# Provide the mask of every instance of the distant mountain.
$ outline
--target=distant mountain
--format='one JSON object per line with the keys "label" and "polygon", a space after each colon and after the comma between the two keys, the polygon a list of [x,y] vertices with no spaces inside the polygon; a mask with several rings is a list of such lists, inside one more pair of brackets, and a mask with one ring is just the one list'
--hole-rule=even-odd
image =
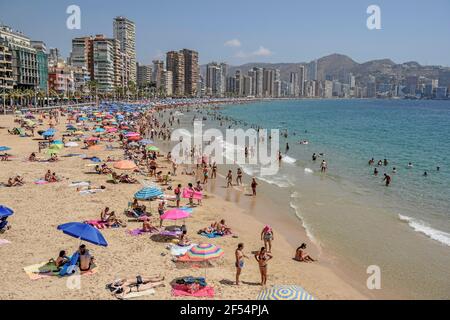
{"label": "distant mountain", "polygon": [[[423,66],[414,61],[398,64],[389,59],[381,59],[360,63],[356,62],[348,56],[336,53],[318,59],[318,76],[319,80],[324,80],[327,75],[335,79],[340,79],[343,74],[351,72],[355,75],[357,82],[366,83],[370,75],[374,76],[381,81],[388,81],[395,78],[399,79],[410,76],[422,76],[434,79],[439,79],[439,85],[444,86],[450,86],[450,68],[438,66]],[[300,65],[307,66],[309,62],[300,62],[298,63],[249,63],[239,66],[229,66],[228,71],[228,75],[232,75],[239,69],[245,74],[254,67],[279,69],[281,73],[281,79],[289,82],[290,72],[298,72]],[[206,75],[206,64],[201,67],[201,74]]]}

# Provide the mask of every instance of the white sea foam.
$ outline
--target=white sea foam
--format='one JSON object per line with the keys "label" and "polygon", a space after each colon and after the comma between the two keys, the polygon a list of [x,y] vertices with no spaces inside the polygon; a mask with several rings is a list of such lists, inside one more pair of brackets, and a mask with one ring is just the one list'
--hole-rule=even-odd
{"label": "white sea foam", "polygon": [[283,176],[285,175],[281,176],[258,176],[258,179],[265,182],[270,184],[275,185],[281,188],[287,188],[293,186],[291,182],[288,180],[287,176]]}
{"label": "white sea foam", "polygon": [[319,245],[319,244],[309,228],[306,224],[299,208],[299,207],[292,202],[290,202],[290,206],[294,211],[297,217],[302,223],[302,225],[305,230],[308,237],[311,241],[317,245]]}
{"label": "white sea foam", "polygon": [[399,219],[404,222],[408,223],[409,226],[417,232],[424,234],[430,238],[443,244],[450,246],[450,234],[430,227],[423,222],[419,220],[411,218],[412,217],[404,216],[399,214]]}
{"label": "white sea foam", "polygon": [[282,159],[282,163],[283,162],[290,164],[295,164],[297,161],[297,159],[291,157],[286,155],[284,155]]}
{"label": "white sea foam", "polygon": [[291,198],[300,198],[300,193],[296,191],[295,191],[291,194]]}
{"label": "white sea foam", "polygon": [[304,172],[308,174],[312,174],[315,172],[313,170],[309,168],[305,168],[304,171]]}

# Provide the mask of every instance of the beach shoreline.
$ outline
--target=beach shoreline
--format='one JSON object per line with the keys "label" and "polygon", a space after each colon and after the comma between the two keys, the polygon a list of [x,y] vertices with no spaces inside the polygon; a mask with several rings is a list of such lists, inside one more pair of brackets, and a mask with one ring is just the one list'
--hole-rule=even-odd
{"label": "beach shoreline", "polygon": [[[108,184],[106,192],[88,196],[81,196],[67,186],[68,181],[90,180],[96,184],[104,184],[104,178],[85,174],[88,169],[78,158],[68,158],[51,165],[38,163],[29,165],[24,159],[30,152],[36,152],[36,143],[28,139],[9,135],[5,128],[0,130],[1,143],[14,146],[13,155],[18,155],[10,162],[2,163],[3,168],[0,179],[4,181],[19,171],[26,177],[27,184],[20,188],[2,188],[0,194],[0,203],[10,206],[16,211],[16,215],[11,219],[12,229],[1,236],[11,241],[10,245],[0,246],[0,255],[7,258],[0,260],[1,269],[8,275],[0,280],[3,290],[0,294],[0,299],[112,299],[103,287],[119,275],[124,276],[138,273],[145,274],[163,272],[170,281],[177,276],[195,273],[199,271],[181,271],[176,269],[167,257],[161,256],[166,250],[159,244],[146,240],[129,238],[123,230],[105,230],[110,245],[108,249],[92,248],[99,264],[99,273],[85,278],[85,290],[67,290],[64,279],[43,279],[32,282],[21,269],[28,265],[46,261],[62,249],[75,250],[76,242],[59,233],[56,229],[57,224],[73,221],[82,221],[94,218],[105,205],[110,205],[119,213],[139,187],[130,185],[121,185],[119,189]],[[241,279],[249,284],[238,287],[227,285],[234,277],[234,258],[232,253],[238,242],[245,242],[248,252],[258,250],[262,243],[258,240],[260,231],[264,225],[256,219],[248,215],[236,205],[223,200],[220,196],[212,195],[195,214],[195,218],[188,225],[194,242],[206,241],[197,236],[194,230],[201,228],[220,218],[225,218],[239,236],[238,240],[233,238],[221,239],[217,242],[227,253],[222,263],[213,270],[208,270],[208,278],[218,290],[217,299],[241,299],[250,300],[255,298],[260,288],[249,283],[258,283],[259,276],[256,264],[250,261]],[[291,245],[282,236],[278,236],[274,246],[275,259],[271,265],[269,275],[269,284],[300,284],[319,299],[365,299],[365,297],[320,264],[302,264],[292,261],[293,254]],[[34,186],[31,180],[38,178],[49,167],[65,176],[65,181],[53,186]],[[152,299],[172,299],[167,284],[165,289],[159,291]],[[1,116],[0,127],[12,128],[13,116]],[[101,157],[108,155],[120,156],[120,153],[102,151],[95,154]],[[189,177],[175,177],[175,181],[186,184]],[[295,271],[286,274],[287,267]],[[43,192],[46,196],[44,201],[42,197]],[[63,120],[59,128],[65,124]]]}

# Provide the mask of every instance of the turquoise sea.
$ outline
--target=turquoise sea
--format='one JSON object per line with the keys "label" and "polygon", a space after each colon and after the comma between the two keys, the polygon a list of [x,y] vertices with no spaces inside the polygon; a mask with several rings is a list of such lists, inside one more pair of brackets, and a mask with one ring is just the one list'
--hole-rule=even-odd
{"label": "turquoise sea", "polygon": [[[450,163],[450,101],[395,100],[276,100],[241,105],[223,106],[218,113],[227,118],[226,125],[243,128],[253,125],[269,129],[276,128],[288,133],[288,138],[280,138],[281,151],[285,154],[285,144],[289,143],[290,148],[285,157],[279,173],[270,177],[260,177],[271,189],[267,194],[276,202],[288,193],[290,208],[306,228],[310,238],[326,251],[336,253],[349,269],[356,266],[355,271],[364,277],[366,265],[379,265],[384,273],[385,285],[394,291],[408,292],[409,297],[450,298]],[[320,164],[323,158],[328,162],[328,174],[320,174]],[[384,172],[392,177],[391,186],[385,187],[382,181]],[[253,176],[256,170],[251,166],[243,166],[245,172]],[[316,162],[312,161],[312,153],[323,154]],[[377,166],[377,161],[388,159],[388,165]],[[375,166],[369,166],[368,160],[375,158]],[[373,173],[376,166],[380,174],[375,177]],[[305,140],[310,143],[304,146],[298,143]]]}

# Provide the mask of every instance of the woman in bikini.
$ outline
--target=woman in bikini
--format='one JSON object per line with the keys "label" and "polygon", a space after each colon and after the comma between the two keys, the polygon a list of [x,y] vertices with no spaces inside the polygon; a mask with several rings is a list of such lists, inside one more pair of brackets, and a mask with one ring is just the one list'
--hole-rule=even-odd
{"label": "woman in bikini", "polygon": [[303,243],[298,249],[297,247],[295,258],[293,258],[297,261],[302,262],[315,262],[315,260],[308,254],[304,251],[306,248],[307,247],[305,243]]}
{"label": "woman in bikini", "polygon": [[259,265],[260,272],[261,276],[261,286],[265,286],[267,282],[267,273],[268,261],[272,259],[273,257],[272,255],[267,253],[266,248],[263,247],[256,255],[255,253],[255,258]]}
{"label": "woman in bikini", "polygon": [[121,279],[114,281],[111,285],[112,293],[118,298],[124,298],[128,294],[135,292],[140,292],[155,288],[164,286],[163,282],[165,278],[160,276],[148,277],[143,277],[138,275],[137,277],[129,279]]}
{"label": "woman in bikini", "polygon": [[274,239],[274,234],[273,230],[270,226],[266,225],[262,231],[261,234],[261,240],[265,241],[264,242],[265,249],[268,250],[268,253],[271,253],[272,246],[272,242]]}

